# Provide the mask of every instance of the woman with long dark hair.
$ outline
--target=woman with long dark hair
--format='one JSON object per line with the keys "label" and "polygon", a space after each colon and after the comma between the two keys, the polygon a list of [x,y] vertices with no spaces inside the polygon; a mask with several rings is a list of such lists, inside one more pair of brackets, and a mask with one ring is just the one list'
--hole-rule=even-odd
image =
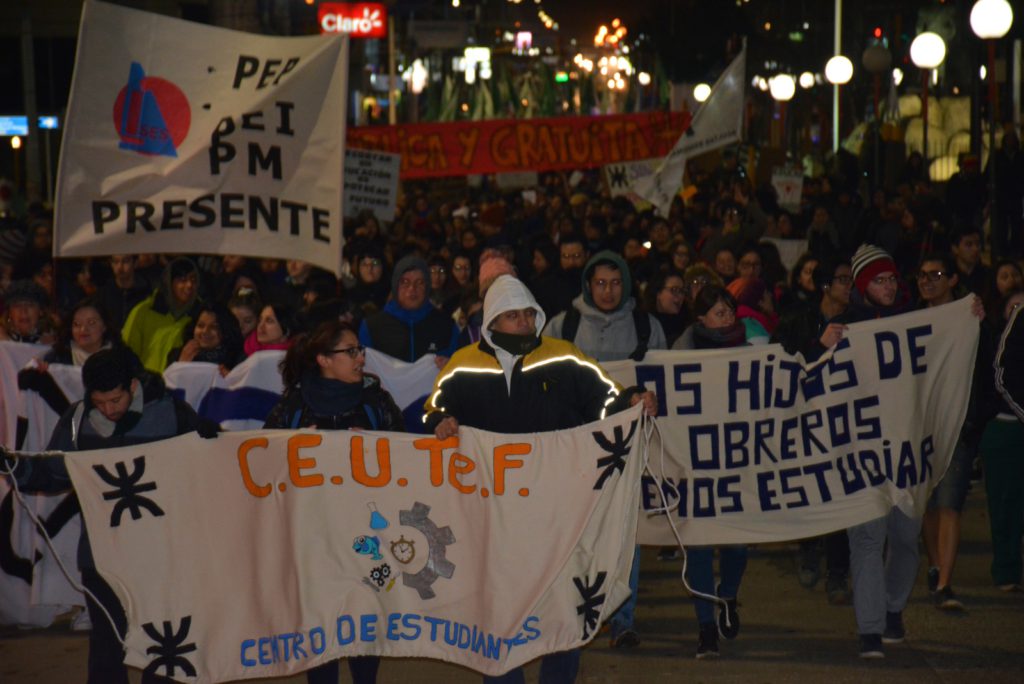
{"label": "woman with long dark hair", "polygon": [[298,331],[298,322],[292,310],[282,303],[272,303],[264,306],[260,313],[259,320],[255,329],[246,338],[243,346],[246,357],[258,351],[273,350],[285,350],[291,346],[291,339]]}
{"label": "woman with long dark hair", "polygon": [[243,339],[237,319],[228,308],[221,304],[206,304],[202,305],[195,321],[186,333],[186,341],[184,345],[171,351],[168,356],[168,365],[177,362],[201,362],[214,363],[220,366],[223,375],[245,358],[242,348]]}
{"label": "woman with long dark hair", "polygon": [[[360,429],[404,431],[404,422],[401,412],[388,392],[383,389],[378,378],[364,372],[365,348],[360,345],[356,332],[346,323],[329,321],[322,324],[311,334],[297,337],[280,365],[286,391],[268,417],[263,428],[278,429],[314,428],[323,430]],[[353,681],[357,684],[373,684],[381,658],[372,656],[348,658]],[[330,661],[307,672],[308,684],[337,684],[339,674],[338,661]]]}

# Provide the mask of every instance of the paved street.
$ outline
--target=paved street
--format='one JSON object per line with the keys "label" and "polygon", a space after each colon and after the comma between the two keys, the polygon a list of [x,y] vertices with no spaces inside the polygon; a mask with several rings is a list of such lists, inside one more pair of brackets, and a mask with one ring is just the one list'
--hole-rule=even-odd
{"label": "paved street", "polygon": [[[742,631],[737,641],[722,643],[722,657],[716,661],[695,661],[696,627],[692,608],[679,581],[680,562],[657,562],[653,548],[644,551],[637,621],[644,643],[630,652],[611,651],[603,635],[584,651],[580,682],[589,684],[657,682],[863,682],[1024,682],[1024,594],[1006,595],[992,587],[988,573],[989,553],[988,523],[983,494],[976,489],[971,493],[964,521],[964,539],[953,585],[968,608],[963,614],[940,612],[930,604],[924,585],[924,556],[917,586],[905,615],[908,637],[904,645],[886,646],[886,660],[865,662],[858,659],[853,607],[833,607],[826,604],[823,581],[812,592],[797,585],[793,545],[775,545],[753,549],[741,594]],[[70,632],[66,622],[45,631],[0,630],[0,683],[5,684],[40,684],[84,682],[87,637]],[[382,665],[379,682],[469,683],[481,681],[475,673],[438,662],[415,660],[387,660]],[[304,676],[259,681],[269,684],[302,684]],[[528,681],[537,681],[537,666],[527,668]],[[341,682],[349,681],[346,667]],[[136,671],[131,681],[140,681]]]}

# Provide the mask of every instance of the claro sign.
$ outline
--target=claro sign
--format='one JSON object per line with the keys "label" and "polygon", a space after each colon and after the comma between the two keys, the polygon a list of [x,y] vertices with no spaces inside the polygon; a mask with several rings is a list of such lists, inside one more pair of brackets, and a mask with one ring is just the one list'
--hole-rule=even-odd
{"label": "claro sign", "polygon": [[386,38],[386,29],[387,19],[385,6],[380,3],[335,3],[327,2],[320,4],[318,11],[318,22],[322,33],[345,33],[354,38]]}

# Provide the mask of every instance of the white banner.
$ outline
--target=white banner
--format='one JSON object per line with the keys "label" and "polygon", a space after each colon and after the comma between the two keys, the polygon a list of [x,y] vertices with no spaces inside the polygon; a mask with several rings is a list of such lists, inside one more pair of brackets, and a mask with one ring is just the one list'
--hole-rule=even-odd
{"label": "white banner", "polygon": [[341,36],[269,37],[236,32],[89,0],[84,5],[57,184],[55,256],[71,257],[145,252],[233,254],[305,260],[340,273],[342,240],[342,180],[348,38]]}
{"label": "white banner", "polygon": [[657,207],[666,217],[673,198],[681,186],[687,159],[741,140],[743,125],[746,53],[744,48],[714,84],[710,95],[697,111],[690,126],[683,134],[655,172],[638,180],[635,186],[636,193]]}
{"label": "white banner", "polygon": [[381,221],[390,221],[394,220],[398,199],[398,189],[401,155],[378,151],[345,149],[344,207],[347,216],[355,216],[364,210],[369,210]]}
{"label": "white banner", "polygon": [[[930,491],[946,471],[966,414],[978,340],[979,321],[972,315],[970,297],[945,306],[853,325],[831,356],[812,367],[775,345],[697,352],[649,352],[642,363],[613,362],[603,365],[621,385],[640,384],[656,392],[659,398],[658,439],[650,446],[649,469],[662,480],[674,522],[686,545],[774,542],[815,536],[875,519],[897,505],[908,515],[921,517]],[[665,515],[642,515],[638,537],[641,544],[670,545],[676,541]],[[664,506],[655,479],[645,475],[640,508],[651,512]]]}
{"label": "white banner", "polygon": [[130,448],[75,453],[65,458],[82,506],[96,563],[127,609],[126,664],[181,680],[214,682],[288,675],[336,658],[358,655],[431,657],[496,675],[547,653],[579,647],[594,638],[600,624],[626,599],[635,538],[642,435],[638,407],[600,422],[556,433],[501,435],[466,428],[450,440],[383,432],[260,431],[225,434],[207,441],[194,434]]}

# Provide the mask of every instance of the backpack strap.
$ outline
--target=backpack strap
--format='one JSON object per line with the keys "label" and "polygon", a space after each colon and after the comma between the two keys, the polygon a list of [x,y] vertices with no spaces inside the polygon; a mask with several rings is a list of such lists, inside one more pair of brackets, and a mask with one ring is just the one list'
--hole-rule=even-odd
{"label": "backpack strap", "polygon": [[570,306],[565,314],[562,327],[561,338],[567,341],[574,342],[581,320],[581,312],[574,306]]}
{"label": "backpack strap", "polygon": [[639,308],[634,308],[632,312],[634,324],[638,341],[637,346],[630,355],[629,358],[635,361],[641,361],[644,357],[648,349],[651,333],[650,317],[647,313]]}

